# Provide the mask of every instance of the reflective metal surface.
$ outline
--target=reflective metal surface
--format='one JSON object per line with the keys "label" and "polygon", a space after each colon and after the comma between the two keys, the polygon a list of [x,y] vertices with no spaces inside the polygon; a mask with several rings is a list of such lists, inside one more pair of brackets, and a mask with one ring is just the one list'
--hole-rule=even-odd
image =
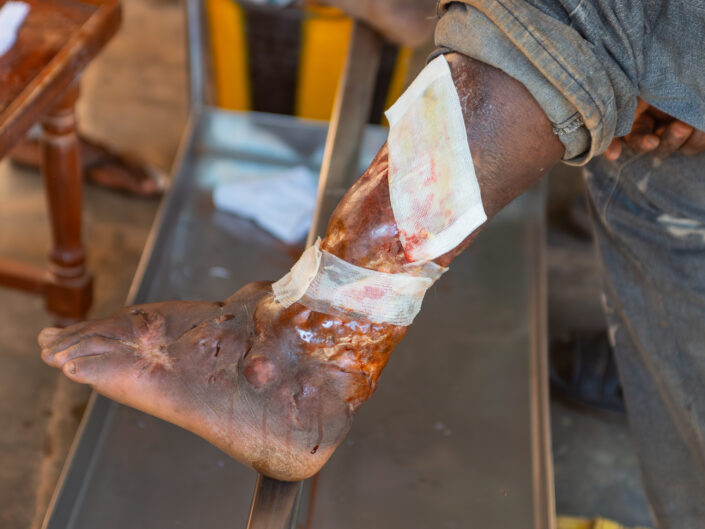
{"label": "reflective metal surface", "polygon": [[[354,21],[343,74],[339,84],[332,116],[329,125],[319,179],[316,205],[306,245],[311,247],[318,236],[323,236],[330,217],[339,200],[356,179],[361,144],[371,107],[383,44],[382,37],[370,27],[359,21]],[[260,474],[256,484],[247,529],[286,529],[298,515],[298,506],[293,500],[293,495],[301,491],[301,484],[284,483]]]}
{"label": "reflective metal surface", "polygon": [[353,25],[344,71],[339,83],[324,152],[319,182],[318,198],[312,227],[307,242],[308,247],[313,244],[318,236],[324,236],[329,218],[347,190],[359,176],[356,165],[360,154],[360,143],[369,118],[382,51],[383,41],[381,36],[371,28],[363,23],[356,21]]}
{"label": "reflective metal surface", "polygon": [[185,18],[187,25],[187,36],[189,44],[187,57],[189,65],[189,91],[191,108],[200,108],[205,102],[205,69],[204,65],[207,55],[204,51],[204,44],[203,27],[202,23],[204,6],[202,0],[185,0]]}
{"label": "reflective metal surface", "polygon": [[296,514],[298,510],[298,501],[302,486],[302,482],[285,482],[273,479],[259,474],[255,485],[255,489],[247,525],[247,529],[296,529]]}
{"label": "reflective metal surface", "polygon": [[[361,408],[349,435],[314,484],[308,481],[303,494],[298,524],[311,529],[420,528],[547,529],[552,523],[545,384],[542,250],[542,194],[535,189],[511,205],[488,226],[474,246],[454,262],[451,270],[429,291],[417,322],[392,356],[373,398]],[[211,197],[213,185],[224,177],[232,178],[254,166],[287,167],[301,164],[316,168],[321,160],[326,131],[325,126],[288,117],[206,111],[195,118],[186,136],[175,181],[162,210],[133,291],[131,303],[169,299],[222,299],[249,281],[279,278],[288,270],[303,247],[288,247],[247,221],[214,210]],[[187,528],[232,529],[246,526],[256,475],[196,436],[152,417],[97,396],[90,407],[44,526],[48,529],[136,529]],[[361,167],[366,165],[387,136],[383,129],[368,128],[363,141]]]}

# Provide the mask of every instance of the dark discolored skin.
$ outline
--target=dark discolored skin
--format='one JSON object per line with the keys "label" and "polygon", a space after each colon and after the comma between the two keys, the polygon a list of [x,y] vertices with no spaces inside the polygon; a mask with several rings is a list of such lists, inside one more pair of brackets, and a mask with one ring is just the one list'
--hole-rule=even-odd
{"label": "dark discolored skin", "polygon": [[[64,330],[46,329],[39,337],[45,362],[61,369],[73,380],[90,384],[105,395],[196,432],[238,460],[270,476],[285,480],[299,480],[317,472],[347,433],[355,410],[370,397],[392,350],[407,331],[404,327],[343,319],[314,312],[297,303],[286,309],[273,300],[270,282],[247,285],[223,303],[189,302],[165,302],[125,308],[106,320],[83,323]],[[334,213],[322,248],[352,263],[389,272],[399,270],[405,261],[389,204],[386,175],[386,148]],[[360,216],[358,207],[374,214]]]}
{"label": "dark discolored skin", "polygon": [[[239,461],[273,477],[284,480],[298,480],[313,475],[327,461],[350,427],[353,414],[372,393],[394,347],[405,334],[407,328],[338,318],[314,312],[297,303],[286,309],[274,301],[270,283],[253,283],[241,289],[223,303],[197,302],[166,302],[127,308],[104,320],[82,323],[66,329],[45,329],[39,336],[43,359],[75,381],[91,384],[98,392],[197,433]],[[489,219],[559,160],[563,150],[543,113],[522,85],[495,69],[458,54],[448,57],[465,116],[469,141],[487,215]],[[390,204],[387,177],[387,150],[385,146],[365,173],[348,192],[332,216],[322,248],[355,265],[386,272],[398,272],[406,262]],[[474,239],[474,233],[455,249],[435,261],[444,267]]]}

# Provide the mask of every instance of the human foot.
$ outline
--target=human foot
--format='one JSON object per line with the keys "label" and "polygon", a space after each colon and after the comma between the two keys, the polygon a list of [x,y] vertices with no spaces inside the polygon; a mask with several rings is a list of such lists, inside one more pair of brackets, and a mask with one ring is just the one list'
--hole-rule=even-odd
{"label": "human foot", "polygon": [[267,475],[283,480],[300,480],[316,473],[331,455],[348,430],[355,410],[369,397],[391,350],[405,332],[404,328],[343,320],[310,311],[298,304],[286,309],[274,301],[269,283],[257,283],[246,286],[223,303],[195,302],[168,302],[129,307],[104,320],[81,323],[65,329],[45,329],[39,336],[44,362],[60,369],[74,381],[89,384],[101,394],[190,430],[214,444],[239,461]]}

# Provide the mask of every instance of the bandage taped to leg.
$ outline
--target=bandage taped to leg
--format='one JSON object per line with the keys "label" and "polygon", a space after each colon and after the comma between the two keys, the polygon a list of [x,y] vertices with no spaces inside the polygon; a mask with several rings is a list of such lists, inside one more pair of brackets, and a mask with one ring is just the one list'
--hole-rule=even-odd
{"label": "bandage taped to leg", "polygon": [[305,251],[287,275],[272,285],[275,299],[287,308],[297,301],[312,310],[339,317],[403,326],[409,326],[420,309],[426,291],[447,269],[434,263],[412,264],[407,266],[404,273],[386,273],[363,268],[349,263],[328,252],[320,250],[320,240]]}
{"label": "bandage taped to leg", "polygon": [[340,317],[405,326],[410,325],[421,307],[425,291],[447,270],[431,261],[456,247],[487,219],[484,209],[469,147],[460,103],[447,61],[441,56],[430,63],[386,114],[391,127],[388,141],[390,202],[408,263],[403,273],[390,274],[358,267],[320,249],[320,240],[303,254],[287,275],[272,285],[275,299],[287,308],[297,301],[312,310]]}
{"label": "bandage taped to leg", "polygon": [[428,64],[399,99],[385,114],[390,124],[390,132],[388,140],[389,164],[388,178],[391,204],[406,257],[411,262],[432,260],[450,251],[487,220],[482,201],[469,146],[459,98],[445,57],[439,56]]}

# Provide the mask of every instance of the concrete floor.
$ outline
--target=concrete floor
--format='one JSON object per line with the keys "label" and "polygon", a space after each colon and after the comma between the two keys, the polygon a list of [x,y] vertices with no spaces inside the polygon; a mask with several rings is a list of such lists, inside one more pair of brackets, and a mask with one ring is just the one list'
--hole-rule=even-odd
{"label": "concrete floor", "polygon": [[[35,341],[37,332],[52,321],[43,313],[41,300],[0,288],[0,321],[6,322],[0,331],[0,508],[0,527],[7,529],[38,529],[87,400],[88,389],[71,383],[41,363]],[[179,0],[124,0],[123,30],[84,75],[79,113],[82,130],[168,170],[186,119],[184,27]],[[552,403],[554,452],[558,509],[561,514],[609,516],[632,525],[650,523],[625,422],[606,420],[556,402]],[[135,199],[90,186],[86,187],[84,233],[90,269],[96,274],[96,297],[91,316],[105,315],[123,303],[156,210],[158,201]],[[551,327],[554,334],[573,326],[594,327],[602,324],[596,292],[597,275],[590,243],[575,241],[559,229],[551,231],[549,255],[551,297]],[[42,264],[48,247],[48,235],[41,183],[36,172],[20,170],[3,161],[0,166],[0,255]]]}
{"label": "concrete floor", "polygon": [[[90,392],[87,388],[72,383],[41,362],[35,337],[41,328],[53,322],[44,314],[42,300],[0,288],[0,315],[4,323],[0,332],[0,503],[0,526],[4,529],[34,529],[39,527]],[[179,0],[124,0],[124,21],[122,30],[84,75],[79,110],[81,129],[120,148],[134,153],[168,171],[186,119],[187,107],[183,21]],[[84,198],[84,239],[88,249],[88,264],[96,277],[95,303],[90,316],[105,315],[123,304],[158,204],[157,200],[135,199],[87,185]],[[37,172],[17,169],[5,161],[0,164],[0,255],[41,264],[48,250],[48,230],[41,182]]]}

